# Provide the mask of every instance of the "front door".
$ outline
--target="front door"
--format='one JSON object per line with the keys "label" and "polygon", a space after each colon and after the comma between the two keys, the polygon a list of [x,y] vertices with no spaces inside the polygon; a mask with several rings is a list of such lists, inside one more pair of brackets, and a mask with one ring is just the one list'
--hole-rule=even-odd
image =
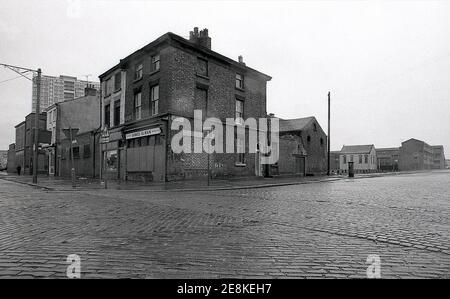
{"label": "front door", "polygon": [[305,164],[305,156],[295,156],[295,173],[298,174],[305,175],[306,171]]}

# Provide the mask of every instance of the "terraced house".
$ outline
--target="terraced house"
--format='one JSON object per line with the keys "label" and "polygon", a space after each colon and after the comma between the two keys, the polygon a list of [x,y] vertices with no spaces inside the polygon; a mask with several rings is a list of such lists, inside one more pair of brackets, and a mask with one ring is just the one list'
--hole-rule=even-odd
{"label": "terraced house", "polygon": [[[180,117],[194,121],[194,110],[202,110],[202,119],[209,117],[216,117],[224,123],[226,118],[243,117],[266,118],[266,86],[271,77],[247,66],[241,57],[236,61],[211,50],[211,39],[206,28],[200,31],[196,28],[190,32],[189,40],[172,33],[167,33],[123,59],[116,65],[100,76],[102,91],[102,127],[107,137],[102,145],[102,175],[111,179],[150,181],[164,181],[206,176],[209,161],[212,176],[251,176],[260,174],[258,154],[242,154],[214,153],[209,156],[204,153],[194,154],[174,153],[171,148],[171,138],[176,132],[170,129],[174,119]],[[246,140],[235,139],[235,147],[248,147]]]}

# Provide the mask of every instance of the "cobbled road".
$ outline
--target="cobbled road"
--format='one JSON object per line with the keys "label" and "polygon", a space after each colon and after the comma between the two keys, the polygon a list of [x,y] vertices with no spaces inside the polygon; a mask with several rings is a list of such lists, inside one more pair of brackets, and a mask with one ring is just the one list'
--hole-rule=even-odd
{"label": "cobbled road", "polygon": [[0,179],[0,278],[66,278],[67,256],[74,253],[81,257],[81,278],[367,278],[367,256],[375,254],[381,258],[381,278],[450,278],[450,171],[345,180],[278,187],[224,191],[175,192],[106,190],[78,191],[46,191]]}

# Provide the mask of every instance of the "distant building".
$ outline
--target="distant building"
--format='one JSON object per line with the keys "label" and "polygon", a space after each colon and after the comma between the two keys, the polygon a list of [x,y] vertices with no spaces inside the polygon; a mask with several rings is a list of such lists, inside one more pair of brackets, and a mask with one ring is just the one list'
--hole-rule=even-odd
{"label": "distant building", "polygon": [[334,173],[339,173],[340,165],[340,151],[331,151],[330,154],[330,171]]}
{"label": "distant building", "polygon": [[[71,159],[67,159],[69,155],[70,147],[69,137],[64,134],[64,129],[75,128],[79,129],[76,137],[72,136],[77,142],[74,146],[75,168],[77,175],[89,177],[95,177],[98,173],[95,168],[98,163],[99,157],[94,155],[95,150],[98,150],[98,145],[95,141],[95,131],[99,130],[100,126],[100,99],[96,89],[93,86],[85,87],[83,96],[78,98],[56,103],[47,108],[46,112],[47,118],[47,130],[51,132],[51,140],[50,145],[47,149],[49,167],[48,171],[50,175],[63,176],[70,176],[71,164]],[[81,155],[75,154],[80,151]]]}
{"label": "distant building", "polygon": [[435,145],[437,146],[432,146],[433,158],[433,162],[432,169],[445,169],[445,160],[444,147],[441,145]]}
{"label": "distant building", "polygon": [[8,152],[8,150],[0,150],[0,170],[5,169],[7,168]]}
{"label": "distant building", "polygon": [[[15,158],[16,166],[20,166],[22,174],[32,174],[33,168],[33,149],[34,131],[35,113],[31,113],[26,116],[24,121],[15,126],[16,133],[15,146],[16,157]],[[46,144],[50,142],[49,134],[46,130],[46,114],[42,112],[39,116],[39,145]],[[39,149],[38,160],[38,173],[48,173],[48,162],[46,158],[45,151]]]}
{"label": "distant building", "polygon": [[433,165],[433,148],[429,145],[423,141],[412,138],[406,141],[402,142],[400,149],[399,166],[400,171],[426,170],[432,169]]}
{"label": "distant building", "polygon": [[[82,80],[78,80],[77,77],[67,76],[62,75],[58,77],[48,76],[41,76],[41,89],[40,108],[42,112],[52,105],[56,103],[84,96],[84,89],[88,84],[94,87],[98,91],[100,87],[100,82],[90,82]],[[35,112],[35,105],[37,97],[37,93],[36,74],[33,78],[32,93],[32,112]]]}
{"label": "distant building", "polygon": [[305,117],[307,118],[289,119],[279,119],[279,159],[275,169],[275,174],[289,174],[316,175],[325,174],[327,171],[327,136],[322,129],[315,117]]}
{"label": "distant building", "polygon": [[378,170],[381,171],[398,171],[399,169],[399,160],[400,150],[401,149],[393,147],[395,148],[380,148],[376,149],[377,160]]}
{"label": "distant building", "polygon": [[340,153],[340,170],[344,172],[348,172],[348,162],[353,162],[355,173],[360,173],[375,172],[377,169],[377,156],[376,151],[374,145],[352,145],[348,146],[344,145]]}
{"label": "distant building", "polygon": [[14,143],[9,145],[8,153],[7,168],[7,172],[10,173],[16,173],[17,171],[16,166],[17,168],[16,159],[15,145]]}
{"label": "distant building", "polygon": [[450,168],[450,159],[446,159],[446,168]]}

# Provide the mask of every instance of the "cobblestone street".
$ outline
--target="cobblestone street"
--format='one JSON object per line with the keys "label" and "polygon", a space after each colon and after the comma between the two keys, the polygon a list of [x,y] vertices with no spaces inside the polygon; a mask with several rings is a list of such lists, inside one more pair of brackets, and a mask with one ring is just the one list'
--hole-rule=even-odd
{"label": "cobblestone street", "polygon": [[65,278],[68,264],[66,260],[69,253],[81,256],[81,278],[366,278],[367,256],[373,253],[381,257],[381,278],[450,278],[450,171],[435,172],[313,183],[279,187],[233,190],[187,192],[135,190],[46,191],[0,179],[0,278]]}

